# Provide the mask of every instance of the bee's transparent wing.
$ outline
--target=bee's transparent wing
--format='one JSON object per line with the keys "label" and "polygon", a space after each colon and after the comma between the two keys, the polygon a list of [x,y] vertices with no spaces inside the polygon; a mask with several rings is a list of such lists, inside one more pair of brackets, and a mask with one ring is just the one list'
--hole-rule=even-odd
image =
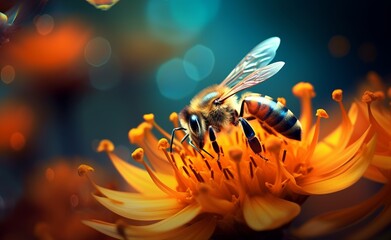
{"label": "bee's transparent wing", "polygon": [[249,75],[258,69],[267,65],[272,61],[280,44],[280,38],[276,37],[272,37],[267,39],[260,43],[246,55],[236,67],[232,71],[219,86],[226,86],[230,88],[234,87],[236,85]]}
{"label": "bee's transparent wing", "polygon": [[6,22],[10,25],[12,25],[13,24],[15,20],[18,15],[20,7],[18,6],[14,6],[14,7],[7,11],[6,14],[8,18],[8,22]]}
{"label": "bee's transparent wing", "polygon": [[266,80],[274,75],[283,67],[285,63],[280,61],[281,62],[276,62],[269,65],[267,65],[258,69],[254,71],[239,82],[222,95],[218,100],[216,101],[221,102],[240,91],[249,88],[262,82]]}

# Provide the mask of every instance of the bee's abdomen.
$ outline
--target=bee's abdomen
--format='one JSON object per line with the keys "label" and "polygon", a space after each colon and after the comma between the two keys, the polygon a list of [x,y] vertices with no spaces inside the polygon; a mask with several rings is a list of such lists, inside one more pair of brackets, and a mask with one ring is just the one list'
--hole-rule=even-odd
{"label": "bee's abdomen", "polygon": [[263,97],[259,95],[252,96],[248,96],[243,100],[246,104],[248,113],[252,115],[261,121],[265,123],[270,127],[284,136],[293,139],[297,140],[301,140],[301,124],[291,111],[279,102],[276,102],[266,97]]}

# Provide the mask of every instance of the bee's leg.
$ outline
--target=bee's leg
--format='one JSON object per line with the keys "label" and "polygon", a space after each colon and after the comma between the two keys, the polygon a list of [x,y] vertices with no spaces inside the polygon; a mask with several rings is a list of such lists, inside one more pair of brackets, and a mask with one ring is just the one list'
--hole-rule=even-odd
{"label": "bee's leg", "polygon": [[[175,132],[179,130],[186,131],[186,128],[180,127],[176,127],[178,128],[174,128],[172,131],[170,143],[170,148],[169,150],[171,154],[172,152],[172,148],[174,140]],[[188,136],[188,134],[186,134],[184,138],[181,140],[181,144]]]}
{"label": "bee's leg", "polygon": [[251,148],[255,154],[260,154],[262,150],[262,148],[259,140],[256,136],[255,132],[247,120],[242,117],[239,117],[239,122],[241,122],[242,128],[245,135]]}
{"label": "bee's leg", "polygon": [[202,158],[205,158],[201,151],[205,152],[207,154],[212,158],[214,158],[211,154],[202,148],[201,149],[194,145],[194,143],[190,140],[189,139],[189,144],[200,154]]}
{"label": "bee's leg", "polygon": [[212,126],[209,126],[208,130],[209,132],[209,138],[212,144],[213,150],[214,148],[215,153],[217,153],[218,157],[217,161],[218,160],[220,159],[220,149],[218,144],[216,140],[216,135],[214,130]]}

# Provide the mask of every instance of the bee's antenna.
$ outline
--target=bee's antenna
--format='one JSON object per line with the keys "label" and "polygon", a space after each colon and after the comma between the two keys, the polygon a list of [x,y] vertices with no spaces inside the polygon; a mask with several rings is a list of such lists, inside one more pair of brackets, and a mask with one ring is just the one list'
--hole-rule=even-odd
{"label": "bee's antenna", "polygon": [[[187,129],[183,127],[176,127],[178,128],[174,128],[172,131],[170,143],[170,147],[169,150],[171,154],[172,152],[172,148],[174,140],[175,132],[179,130],[186,131]],[[181,139],[181,143],[190,135],[186,133],[186,134],[182,140]]]}

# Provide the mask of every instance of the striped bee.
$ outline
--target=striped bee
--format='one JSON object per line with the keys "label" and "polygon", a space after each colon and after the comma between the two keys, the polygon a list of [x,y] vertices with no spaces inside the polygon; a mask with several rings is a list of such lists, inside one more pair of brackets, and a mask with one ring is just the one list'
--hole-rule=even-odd
{"label": "striped bee", "polygon": [[[256,118],[274,132],[290,139],[301,140],[301,124],[291,111],[280,103],[274,101],[268,97],[264,97],[259,94],[247,93],[238,102],[235,94],[258,84],[266,80],[274,75],[284,66],[284,62],[277,62],[270,64],[275,55],[281,40],[277,37],[272,37],[262,42],[249,52],[224,80],[220,84],[209,87],[203,90],[192,99],[189,105],[182,110],[179,115],[181,126],[173,130],[172,139],[176,130],[181,130],[187,132],[182,141],[189,137],[189,143],[199,152],[203,151],[207,153],[203,148],[205,143],[205,138],[207,131],[215,152],[219,154],[219,148],[216,141],[216,132],[226,129],[232,126],[237,126],[240,122],[250,146],[255,153],[261,152],[261,145],[254,131],[246,118]],[[244,114],[249,117],[244,118]]]}

